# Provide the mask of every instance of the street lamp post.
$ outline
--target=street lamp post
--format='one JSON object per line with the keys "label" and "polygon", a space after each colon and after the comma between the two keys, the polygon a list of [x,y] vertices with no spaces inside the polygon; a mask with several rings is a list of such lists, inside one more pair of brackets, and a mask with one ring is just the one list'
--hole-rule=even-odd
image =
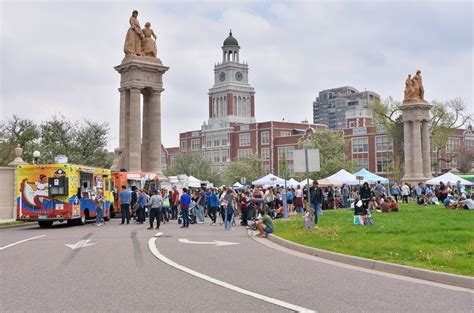
{"label": "street lamp post", "polygon": [[33,164],[37,164],[39,159],[41,156],[41,155],[40,151],[36,150],[33,153],[33,159],[34,157]]}

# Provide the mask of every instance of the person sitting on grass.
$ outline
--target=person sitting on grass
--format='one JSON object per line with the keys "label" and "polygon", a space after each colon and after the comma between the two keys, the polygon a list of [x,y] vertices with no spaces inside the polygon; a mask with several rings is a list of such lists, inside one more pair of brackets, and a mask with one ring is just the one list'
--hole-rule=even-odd
{"label": "person sitting on grass", "polygon": [[390,212],[397,212],[399,211],[398,204],[395,198],[393,198],[389,197],[390,201]]}
{"label": "person sitting on grass", "polygon": [[282,204],[280,204],[278,208],[274,211],[275,217],[275,219],[282,218],[284,217],[284,209]]}
{"label": "person sitting on grass", "polygon": [[382,197],[380,200],[379,209],[380,207],[381,212],[389,213],[390,211],[390,204],[389,199],[386,200]]}
{"label": "person sitting on grass", "polygon": [[452,209],[456,209],[457,205],[457,202],[453,200],[453,198],[451,194],[448,194],[448,195],[443,202],[445,208]]}
{"label": "person sitting on grass", "polygon": [[266,214],[266,210],[260,209],[259,212],[261,216],[261,219],[256,222],[257,223],[257,227],[259,231],[259,234],[257,234],[257,237],[262,238],[266,238],[268,234],[273,232],[273,222],[270,216]]}

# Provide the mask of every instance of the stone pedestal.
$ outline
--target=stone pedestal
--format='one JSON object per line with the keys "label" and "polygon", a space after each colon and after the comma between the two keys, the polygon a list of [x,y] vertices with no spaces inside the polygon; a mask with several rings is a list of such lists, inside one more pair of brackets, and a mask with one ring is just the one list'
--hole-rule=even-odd
{"label": "stone pedestal", "polygon": [[429,126],[431,105],[424,101],[418,100],[416,101],[405,101],[401,107],[404,126],[404,151],[405,161],[404,165],[405,173],[401,181],[413,184],[417,184],[432,178],[431,171],[430,137]]}
{"label": "stone pedestal", "polygon": [[113,170],[139,171],[156,173],[160,179],[164,178],[161,169],[161,92],[164,91],[162,77],[169,67],[164,66],[158,58],[131,56],[123,59],[122,63],[114,68],[121,76],[120,89],[120,116],[119,151],[121,155],[114,160]]}

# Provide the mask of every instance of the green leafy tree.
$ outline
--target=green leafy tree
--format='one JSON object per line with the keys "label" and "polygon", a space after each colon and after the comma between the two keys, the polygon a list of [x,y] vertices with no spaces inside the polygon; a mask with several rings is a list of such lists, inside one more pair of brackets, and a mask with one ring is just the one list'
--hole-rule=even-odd
{"label": "green leafy tree", "polygon": [[[40,130],[41,138],[40,142],[41,162],[44,163],[54,163],[54,158],[58,155],[66,155],[72,163],[74,156],[74,143],[78,124],[68,120],[63,116],[58,116],[54,115],[51,120],[45,121],[40,125]],[[89,165],[88,163],[83,165]]]}
{"label": "green leafy tree", "polygon": [[227,185],[231,185],[239,181],[241,177],[245,177],[247,182],[250,183],[255,180],[265,175],[265,171],[263,167],[261,158],[257,154],[252,154],[252,155],[232,161],[226,166],[224,173],[224,183]]}
{"label": "green leafy tree", "polygon": [[100,167],[109,168],[112,164],[113,158],[110,160],[110,153],[105,148],[107,144],[107,138],[109,131],[108,123],[100,123],[89,121],[85,121],[85,123],[80,126],[74,134],[74,144],[71,153],[71,162],[79,164],[86,164]]}
{"label": "green leafy tree", "polygon": [[15,115],[9,120],[0,122],[0,165],[8,165],[14,158],[14,150],[18,144],[23,148],[23,159],[27,162],[31,162],[33,158],[33,151],[36,149],[39,137],[39,131],[37,125],[32,121],[27,119],[23,119]]}
{"label": "green leafy tree", "polygon": [[473,165],[474,159],[474,149],[467,149],[465,148],[458,152],[457,158],[458,156],[457,169],[463,174],[469,174],[474,167]]}
{"label": "green leafy tree", "polygon": [[217,173],[213,170],[211,165],[211,161],[203,156],[199,153],[191,152],[185,152],[187,153],[182,153],[176,157],[170,169],[165,172],[165,175],[169,176],[173,176],[181,174],[185,174],[189,176],[193,176],[201,180],[206,180],[217,185],[219,182],[219,177]]}
{"label": "green leafy tree", "polygon": [[309,139],[302,142],[303,148],[314,149],[319,149],[320,157],[320,165],[321,171],[309,174],[314,179],[320,179],[331,175],[342,169],[353,172],[354,168],[352,162],[348,159],[347,154],[348,145],[344,139],[342,132],[334,132],[328,129],[316,129],[313,135]]}

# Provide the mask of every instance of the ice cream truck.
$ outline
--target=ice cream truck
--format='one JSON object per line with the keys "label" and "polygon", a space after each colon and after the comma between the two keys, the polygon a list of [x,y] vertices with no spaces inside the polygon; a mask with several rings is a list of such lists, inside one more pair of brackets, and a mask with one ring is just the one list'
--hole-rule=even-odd
{"label": "ice cream truck", "polygon": [[130,191],[134,187],[148,191],[155,190],[159,190],[161,187],[156,173],[138,172],[112,172],[112,177],[114,189],[114,199],[113,208],[116,209],[111,212],[111,217],[117,217],[121,214],[120,210],[120,206],[118,198],[118,193],[122,190],[120,186],[126,186]]}
{"label": "ice cream truck", "polygon": [[85,224],[88,219],[95,218],[96,214],[95,196],[98,192],[102,193],[104,201],[103,218],[106,220],[110,219],[110,213],[113,209],[113,195],[111,170],[71,164],[38,164],[36,165],[20,165],[17,170],[17,221],[37,221],[40,227],[51,227],[54,221],[65,222],[69,224]]}

